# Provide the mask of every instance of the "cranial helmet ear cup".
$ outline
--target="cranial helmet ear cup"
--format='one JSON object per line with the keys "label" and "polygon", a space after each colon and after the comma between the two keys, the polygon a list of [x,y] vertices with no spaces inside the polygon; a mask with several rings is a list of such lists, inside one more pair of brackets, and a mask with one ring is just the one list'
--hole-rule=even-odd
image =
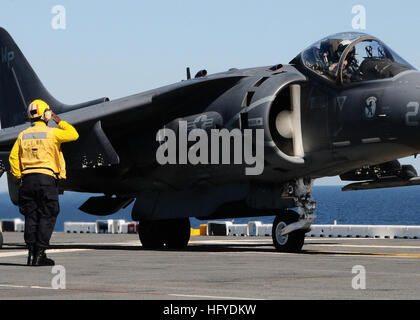
{"label": "cranial helmet ear cup", "polygon": [[51,120],[52,116],[52,113],[50,109],[47,109],[44,113],[41,118],[43,118],[41,119],[47,122],[50,120]]}

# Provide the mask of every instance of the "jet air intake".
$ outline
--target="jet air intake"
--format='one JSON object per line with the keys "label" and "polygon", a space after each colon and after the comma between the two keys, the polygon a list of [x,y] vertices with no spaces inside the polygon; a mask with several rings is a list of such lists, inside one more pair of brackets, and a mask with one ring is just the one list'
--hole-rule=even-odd
{"label": "jet air intake", "polygon": [[301,88],[299,84],[293,84],[283,89],[279,94],[278,94],[271,107],[270,114],[270,129],[274,142],[279,149],[288,156],[302,159],[305,156],[304,151],[302,138],[301,115]]}

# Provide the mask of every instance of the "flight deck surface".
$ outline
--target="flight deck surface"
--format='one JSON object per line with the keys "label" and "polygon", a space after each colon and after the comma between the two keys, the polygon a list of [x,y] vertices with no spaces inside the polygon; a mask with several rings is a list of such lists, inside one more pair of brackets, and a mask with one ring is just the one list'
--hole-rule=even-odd
{"label": "flight deck surface", "polygon": [[[301,254],[278,253],[274,249],[271,238],[245,237],[191,237],[188,248],[180,251],[166,250],[143,250],[136,234],[75,234],[55,233],[52,238],[52,249],[47,253],[60,267],[54,271],[51,267],[29,267],[25,266],[27,253],[21,233],[4,233],[5,244],[0,251],[0,299],[112,299],[169,300],[188,299],[196,300],[313,299],[420,299],[420,240],[342,239],[307,238]],[[52,283],[59,283],[55,277],[65,274],[65,289],[52,289]],[[360,270],[364,270],[366,289],[354,290],[354,285],[360,284]]]}

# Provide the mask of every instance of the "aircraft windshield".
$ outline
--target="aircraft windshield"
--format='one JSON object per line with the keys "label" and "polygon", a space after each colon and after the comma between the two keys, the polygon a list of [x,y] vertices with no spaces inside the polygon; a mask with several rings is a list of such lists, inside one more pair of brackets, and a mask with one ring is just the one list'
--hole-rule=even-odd
{"label": "aircraft windshield", "polygon": [[301,56],[302,62],[304,66],[331,81],[345,83],[391,78],[403,71],[415,69],[384,44],[370,36],[362,33],[341,33],[326,38],[316,43],[304,51]]}
{"label": "aircraft windshield", "polygon": [[351,49],[343,60],[342,73],[342,82],[346,83],[384,79],[391,78],[404,71],[415,69],[408,63],[400,57],[383,43],[376,40],[367,40],[358,43]]}

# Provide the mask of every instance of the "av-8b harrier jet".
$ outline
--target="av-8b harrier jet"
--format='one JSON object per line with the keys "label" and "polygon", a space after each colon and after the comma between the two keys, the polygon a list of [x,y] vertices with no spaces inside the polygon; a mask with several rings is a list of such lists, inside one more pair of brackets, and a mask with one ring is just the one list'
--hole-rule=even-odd
{"label": "av-8b harrier jet", "polygon": [[209,74],[203,69],[192,78],[188,68],[187,79],[175,84],[111,101],[105,98],[74,105],[66,105],[56,100],[44,87],[11,37],[4,29],[0,29],[0,111],[1,129],[0,133],[1,173],[8,173],[8,183],[11,202],[17,203],[18,186],[9,174],[8,155],[19,132],[26,128],[26,108],[35,99],[45,100],[60,117],[75,126],[80,134],[80,140],[62,147],[67,163],[68,180],[60,182],[60,190],[98,194],[79,207],[86,213],[96,215],[110,215],[134,202],[132,218],[139,221],[139,235],[142,245],[147,248],[181,248],[187,245],[190,235],[190,216],[204,220],[215,219],[266,216],[276,216],[273,225],[273,243],[278,251],[299,252],[304,244],[304,236],[315,219],[315,202],[311,196],[314,179],[339,175],[343,180],[353,182],[343,190],[356,190],[413,185],[420,184],[413,166],[402,166],[397,159],[420,153],[419,125],[420,73],[376,37],[359,33],[343,33],[330,36],[307,48],[289,63]]}

